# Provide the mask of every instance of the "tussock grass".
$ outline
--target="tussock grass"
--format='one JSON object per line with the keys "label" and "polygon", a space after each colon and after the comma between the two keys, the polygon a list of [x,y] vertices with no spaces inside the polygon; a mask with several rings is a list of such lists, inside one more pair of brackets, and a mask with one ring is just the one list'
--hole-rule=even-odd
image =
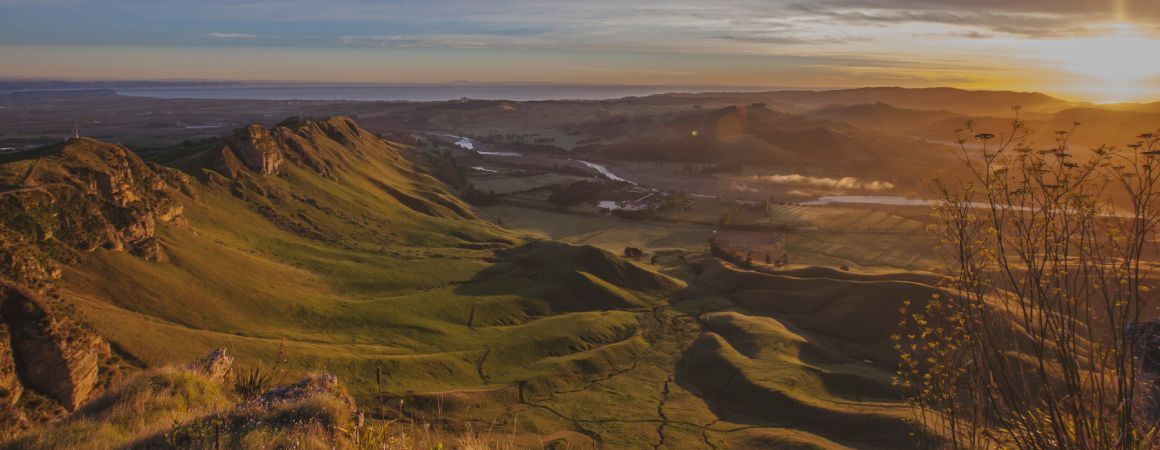
{"label": "tussock grass", "polygon": [[173,428],[174,423],[185,423],[206,415],[215,414],[231,406],[233,401],[229,392],[219,383],[215,383],[196,373],[174,368],[166,368],[140,374],[119,388],[95,400],[56,425],[20,436],[5,444],[6,449],[101,449],[130,446],[134,443]]}

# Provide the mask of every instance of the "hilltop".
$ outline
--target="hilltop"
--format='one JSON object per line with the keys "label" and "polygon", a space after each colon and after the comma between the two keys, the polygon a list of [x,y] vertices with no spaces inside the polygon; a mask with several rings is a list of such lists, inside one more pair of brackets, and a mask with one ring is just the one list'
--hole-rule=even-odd
{"label": "hilltop", "polygon": [[[485,384],[471,361],[479,350],[502,362],[491,377],[525,379],[557,372],[564,354],[597,350],[634,337],[635,314],[617,308],[640,309],[677,289],[678,284],[602,252],[552,244],[517,247],[519,237],[480,219],[433,175],[440,169],[404,146],[382,140],[345,117],[322,120],[291,120],[271,129],[254,125],[239,129],[224,139],[173,150],[162,165],[142,160],[126,147],[80,138],[31,153],[31,157],[1,165],[5,276],[3,301],[5,341],[2,363],[6,408],[25,419],[6,425],[23,428],[76,410],[139,368],[164,366],[224,345],[253,365],[282,351],[293,356],[292,373],[326,365],[354,384],[354,394],[365,401],[372,389],[366,378],[386,368],[390,379],[378,388],[393,391]],[[500,268],[505,260],[522,267],[527,258],[574,266],[538,283]],[[542,288],[559,285],[581,294],[565,302]],[[514,350],[549,341],[542,354]],[[616,306],[602,303],[610,291],[625,300]]]}
{"label": "hilltop", "polygon": [[[457,166],[440,155],[379,138],[347,117],[290,119],[272,127],[248,125],[217,139],[186,143],[144,160],[125,147],[82,138],[27,153],[0,166],[4,272],[2,317],[9,347],[0,347],[0,377],[11,430],[31,429],[22,442],[50,448],[65,442],[46,438],[80,422],[104,428],[117,415],[103,412],[145,375],[203,389],[218,405],[239,402],[229,383],[209,384],[164,370],[224,346],[237,361],[232,378],[258,368],[275,369],[282,384],[322,369],[337,378],[368,420],[436,421],[439,433],[457,434],[489,427],[523,445],[559,441],[559,445],[637,447],[664,443],[686,447],[777,445],[894,447],[903,444],[906,431],[919,431],[883,383],[891,369],[876,322],[896,323],[896,302],[866,301],[924,294],[930,288],[910,283],[834,281],[843,274],[802,272],[763,276],[691,254],[656,257],[651,264],[630,261],[598,248],[527,238],[488,221],[457,197]],[[807,285],[831,286],[818,297],[776,300]],[[161,436],[173,431],[154,423],[124,436]],[[875,425],[857,432],[835,425],[852,419]],[[754,407],[751,399],[780,402],[777,410]],[[190,427],[205,417],[182,415],[174,419]]]}

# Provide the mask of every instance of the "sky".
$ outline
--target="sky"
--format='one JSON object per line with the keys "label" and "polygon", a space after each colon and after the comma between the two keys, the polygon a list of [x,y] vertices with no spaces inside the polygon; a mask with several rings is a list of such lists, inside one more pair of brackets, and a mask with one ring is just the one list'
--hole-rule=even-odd
{"label": "sky", "polygon": [[692,86],[697,85],[764,87],[949,86],[976,89],[1036,90],[1082,101],[1160,101],[1160,2],[1153,0],[711,0],[634,1],[630,0],[387,0],[0,0],[0,78],[269,80],[374,83],[523,82]]}

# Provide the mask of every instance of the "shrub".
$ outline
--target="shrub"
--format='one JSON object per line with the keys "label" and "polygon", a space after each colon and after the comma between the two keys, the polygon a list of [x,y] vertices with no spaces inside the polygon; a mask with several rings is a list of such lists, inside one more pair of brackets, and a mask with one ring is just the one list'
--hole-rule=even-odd
{"label": "shrub", "polygon": [[919,419],[947,438],[952,448],[1058,448],[1115,449],[1157,448],[1157,392],[1151,381],[1158,374],[1145,372],[1137,331],[1153,303],[1151,265],[1142,255],[1160,221],[1160,138],[1145,133],[1124,152],[1101,146],[1082,159],[1073,156],[1067,142],[1074,130],[1057,132],[1054,144],[1034,149],[1017,111],[1010,129],[1001,135],[979,132],[968,125],[969,136],[960,139],[960,156],[974,178],[956,184],[937,182],[942,201],[935,210],[937,236],[947,256],[942,292],[903,307],[903,330],[892,337],[901,359],[895,383],[908,393]]}
{"label": "shrub", "polygon": [[251,368],[238,370],[235,373],[233,389],[241,398],[249,399],[256,397],[269,390],[272,386],[272,375],[263,369],[260,364]]}

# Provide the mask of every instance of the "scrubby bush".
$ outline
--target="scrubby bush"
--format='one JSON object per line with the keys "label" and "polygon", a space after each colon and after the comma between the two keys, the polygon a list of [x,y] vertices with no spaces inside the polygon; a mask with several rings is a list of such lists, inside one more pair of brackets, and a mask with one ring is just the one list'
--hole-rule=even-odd
{"label": "scrubby bush", "polygon": [[1019,115],[1001,136],[967,127],[958,152],[973,178],[965,181],[936,183],[943,202],[936,208],[936,232],[946,255],[943,290],[929,299],[912,299],[904,309],[903,331],[893,337],[901,359],[895,383],[906,391],[921,420],[949,442],[926,441],[921,444],[958,448],[1083,449],[1156,449],[1158,395],[1151,381],[1158,377],[1140,356],[1148,348],[1137,331],[1154,304],[1149,263],[1144,255],[1160,222],[1160,138],[1146,133],[1124,151],[1102,147],[1078,157],[1067,143],[1074,130],[1057,132],[1053,145],[1034,147]]}

